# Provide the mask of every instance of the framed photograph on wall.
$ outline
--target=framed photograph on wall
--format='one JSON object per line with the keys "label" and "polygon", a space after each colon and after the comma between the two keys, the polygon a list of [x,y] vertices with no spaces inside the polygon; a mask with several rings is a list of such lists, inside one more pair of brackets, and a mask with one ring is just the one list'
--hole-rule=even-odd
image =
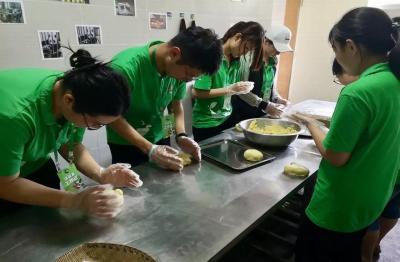
{"label": "framed photograph on wall", "polygon": [[98,45],[102,44],[101,26],[97,25],[75,25],[76,29],[77,41],[79,45]]}
{"label": "framed photograph on wall", "polygon": [[115,8],[115,15],[120,16],[136,16],[136,9],[135,0],[114,0]]}
{"label": "framed photograph on wall", "polygon": [[89,0],[57,0],[55,1],[70,3],[86,4],[90,4]]}
{"label": "framed photograph on wall", "polygon": [[0,23],[16,24],[25,23],[26,23],[25,19],[23,1],[21,0],[0,0]]}
{"label": "framed photograph on wall", "polygon": [[56,30],[38,30],[38,34],[41,51],[42,57],[43,60],[54,59],[62,59],[63,55],[61,49],[61,45],[60,32]]}
{"label": "framed photograph on wall", "polygon": [[167,15],[164,13],[149,13],[149,25],[151,30],[155,29],[156,30],[166,30],[167,28]]}

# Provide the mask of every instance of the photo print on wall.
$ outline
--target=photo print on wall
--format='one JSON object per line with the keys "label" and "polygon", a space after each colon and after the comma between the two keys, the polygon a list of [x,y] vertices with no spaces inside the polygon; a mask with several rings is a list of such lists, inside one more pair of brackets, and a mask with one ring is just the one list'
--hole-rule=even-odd
{"label": "photo print on wall", "polygon": [[166,30],[167,28],[167,15],[164,13],[149,13],[149,23],[150,29],[162,30]]}
{"label": "photo print on wall", "polygon": [[58,59],[63,58],[63,55],[61,49],[61,45],[60,32],[56,30],[38,30],[38,34],[41,51],[42,57],[43,60],[54,59]]}
{"label": "photo print on wall", "polygon": [[136,9],[135,0],[114,0],[115,8],[115,14],[118,16],[136,16]]}
{"label": "photo print on wall", "polygon": [[22,0],[11,0],[3,1],[5,0],[0,0],[0,23],[7,23],[12,24],[25,23],[24,9],[23,2]]}
{"label": "photo print on wall", "polygon": [[90,4],[89,0],[56,0],[56,1],[68,3],[72,3],[83,4]]}
{"label": "photo print on wall", "polygon": [[79,45],[97,45],[102,44],[101,27],[98,25],[76,25],[76,29],[77,41]]}

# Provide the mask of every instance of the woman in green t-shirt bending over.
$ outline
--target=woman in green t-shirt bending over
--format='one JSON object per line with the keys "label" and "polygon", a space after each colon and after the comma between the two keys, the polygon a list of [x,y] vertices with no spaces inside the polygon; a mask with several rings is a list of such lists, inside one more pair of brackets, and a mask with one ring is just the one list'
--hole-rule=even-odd
{"label": "woman in green t-shirt bending over", "polygon": [[301,227],[297,244],[296,261],[361,261],[361,243],[367,227],[379,217],[391,196],[400,166],[400,119],[398,115],[400,111],[400,47],[397,36],[397,31],[389,16],[383,10],[367,7],[353,9],[345,14],[339,22],[334,25],[329,35],[329,39],[338,62],[349,75],[359,75],[359,79],[344,87],[340,94],[331,122],[329,132],[325,134],[316,121],[301,115],[294,115],[307,126],[323,158],[321,162],[313,195],[305,213],[305,219]]}
{"label": "woman in green t-shirt bending over", "polygon": [[222,39],[223,47],[223,56],[221,65],[216,73],[212,75],[203,75],[196,81],[192,90],[192,94],[195,99],[193,110],[193,134],[196,141],[200,141],[218,134],[225,129],[230,127],[234,124],[229,122],[229,118],[232,112],[231,97],[233,95],[242,94],[250,92],[253,87],[253,83],[249,82],[240,82],[241,78],[240,65],[240,57],[251,51],[254,53],[254,67],[259,66],[261,53],[260,51],[264,35],[264,30],[262,26],[256,22],[239,22],[232,26],[225,34]]}
{"label": "woman in green t-shirt bending over", "polygon": [[[87,51],[80,49],[70,57],[72,69],[66,72],[44,69],[14,69],[0,71],[0,212],[4,214],[21,204],[78,209],[99,217],[113,217],[120,208],[117,204],[118,196],[104,192],[108,187],[96,186],[82,190],[78,170],[99,183],[134,187],[139,186],[141,182],[138,176],[132,171],[119,164],[103,168],[96,163],[88,151],[81,143],[85,128],[97,129],[118,119],[130,107],[129,92],[125,79],[105,64],[97,61]],[[60,170],[58,153],[69,162],[68,168]],[[55,153],[55,164],[50,157],[50,153]],[[65,190],[59,190],[60,182]]]}

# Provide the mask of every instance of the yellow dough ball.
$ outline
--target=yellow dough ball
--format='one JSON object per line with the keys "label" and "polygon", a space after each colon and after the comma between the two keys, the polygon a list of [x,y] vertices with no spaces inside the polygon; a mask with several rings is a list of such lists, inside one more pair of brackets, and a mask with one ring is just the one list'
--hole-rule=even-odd
{"label": "yellow dough ball", "polygon": [[191,164],[192,162],[192,157],[191,155],[184,152],[181,152],[177,155],[182,159],[183,163],[183,166],[186,166]]}
{"label": "yellow dough ball", "polygon": [[244,158],[249,161],[256,162],[261,161],[263,158],[263,153],[261,151],[254,149],[247,149],[244,153]]}
{"label": "yellow dough ball", "polygon": [[122,205],[124,203],[124,199],[123,192],[121,189],[108,189],[104,191],[107,194],[115,194],[118,198],[118,205]]}
{"label": "yellow dough ball", "polygon": [[240,126],[238,122],[235,126],[235,129],[234,130],[238,132],[243,132],[243,130]]}
{"label": "yellow dough ball", "polygon": [[293,162],[284,166],[284,174],[289,175],[287,176],[302,177],[306,177],[308,176],[310,171],[309,170],[308,168],[299,164]]}
{"label": "yellow dough ball", "polygon": [[114,192],[119,195],[122,196],[123,196],[123,191],[120,189],[114,189]]}

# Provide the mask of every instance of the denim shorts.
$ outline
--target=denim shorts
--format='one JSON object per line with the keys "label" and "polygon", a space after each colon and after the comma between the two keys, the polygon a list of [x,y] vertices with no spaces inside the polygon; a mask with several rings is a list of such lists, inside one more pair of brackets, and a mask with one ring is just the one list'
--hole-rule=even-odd
{"label": "denim shorts", "polygon": [[[398,184],[397,184],[394,189],[392,196],[385,208],[380,217],[382,217],[388,219],[398,219],[400,216],[400,185]],[[369,231],[372,231],[379,230],[379,219],[378,219],[372,223],[368,228]]]}

